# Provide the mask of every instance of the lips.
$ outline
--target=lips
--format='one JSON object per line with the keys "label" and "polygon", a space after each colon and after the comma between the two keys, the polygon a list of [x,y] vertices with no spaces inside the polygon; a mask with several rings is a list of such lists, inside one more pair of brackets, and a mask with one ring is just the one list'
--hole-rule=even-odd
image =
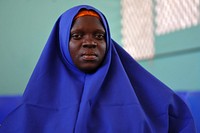
{"label": "lips", "polygon": [[92,61],[96,60],[98,56],[97,55],[96,53],[83,53],[81,56],[82,59],[86,61]]}

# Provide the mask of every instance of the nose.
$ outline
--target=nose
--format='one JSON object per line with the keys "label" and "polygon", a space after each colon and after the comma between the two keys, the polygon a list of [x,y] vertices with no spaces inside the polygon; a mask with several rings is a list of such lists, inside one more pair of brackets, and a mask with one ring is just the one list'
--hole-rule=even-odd
{"label": "nose", "polygon": [[97,47],[97,43],[93,42],[85,42],[81,45],[85,48],[96,48]]}
{"label": "nose", "polygon": [[82,47],[87,48],[96,48],[97,46],[97,44],[92,37],[88,36],[88,38],[87,36],[82,44]]}

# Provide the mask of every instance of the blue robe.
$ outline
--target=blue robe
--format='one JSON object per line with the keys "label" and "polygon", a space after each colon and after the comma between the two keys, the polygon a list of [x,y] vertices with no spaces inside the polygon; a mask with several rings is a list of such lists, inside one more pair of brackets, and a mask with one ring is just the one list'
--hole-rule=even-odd
{"label": "blue robe", "polygon": [[[143,68],[123,49],[111,38],[108,24],[104,15],[98,10],[90,6],[83,5],[74,7],[66,11],[60,16],[55,24],[39,60],[29,81],[23,96],[23,101],[15,110],[11,112],[1,124],[0,133],[169,133],[195,133],[194,121],[188,108],[184,102],[171,90]],[[94,73],[90,74],[84,73],[77,69],[73,63],[68,48],[70,36],[70,31],[74,16],[83,8],[96,11],[100,16],[106,32],[106,37],[107,49],[105,58],[99,69]]]}

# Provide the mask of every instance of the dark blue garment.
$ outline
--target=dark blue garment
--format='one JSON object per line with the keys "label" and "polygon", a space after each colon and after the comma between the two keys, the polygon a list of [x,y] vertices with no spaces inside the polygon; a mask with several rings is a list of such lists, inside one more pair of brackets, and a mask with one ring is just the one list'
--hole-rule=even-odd
{"label": "dark blue garment", "polygon": [[[127,53],[115,42],[111,38],[108,24],[106,19],[102,13],[93,7],[87,6],[78,6],[68,10],[60,16],[55,25],[32,75],[23,96],[23,101],[3,122],[0,129],[0,133],[169,133],[194,133],[195,129],[193,120],[188,108],[184,102],[172,91],[157,79],[144,69]],[[73,64],[68,48],[70,35],[70,31],[73,19],[79,10],[84,8],[94,10],[100,15],[106,32],[107,52],[103,63],[99,69],[93,74],[87,74],[80,71]]]}

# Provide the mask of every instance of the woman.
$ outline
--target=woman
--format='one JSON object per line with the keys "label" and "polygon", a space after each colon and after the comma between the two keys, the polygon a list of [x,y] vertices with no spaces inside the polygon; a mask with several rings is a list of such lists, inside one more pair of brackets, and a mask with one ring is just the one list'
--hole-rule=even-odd
{"label": "woman", "polygon": [[115,42],[111,39],[108,24],[106,19],[102,13],[91,6],[83,5],[74,7],[63,13],[57,21],[48,40],[40,58],[27,86],[23,97],[23,101],[20,106],[13,111],[3,122],[0,129],[0,133],[62,133],[152,133],[163,133],[167,132],[182,133],[195,132],[194,122],[188,108],[185,104],[178,96],[162,83],[145,70],[127,53]]}

